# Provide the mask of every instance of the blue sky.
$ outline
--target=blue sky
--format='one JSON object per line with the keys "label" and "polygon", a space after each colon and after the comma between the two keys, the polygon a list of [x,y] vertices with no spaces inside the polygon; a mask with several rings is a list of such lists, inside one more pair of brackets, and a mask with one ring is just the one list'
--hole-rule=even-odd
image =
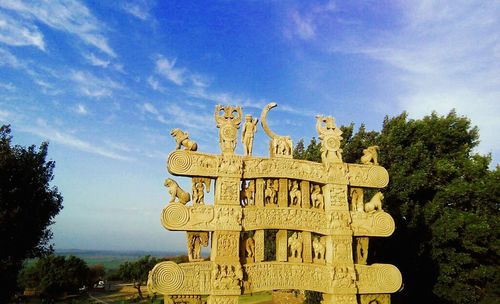
{"label": "blue sky", "polygon": [[[64,207],[52,229],[56,248],[178,250],[184,249],[184,234],[166,231],[160,224],[159,215],[169,197],[162,183],[167,176],[164,160],[175,145],[169,131],[175,126],[189,132],[203,152],[218,153],[217,134],[213,114],[215,104],[241,104],[245,113],[258,115],[265,104],[274,100],[280,105],[271,111],[268,118],[271,128],[278,134],[292,136],[294,142],[315,136],[314,114],[333,115],[339,124],[365,123],[369,129],[380,130],[384,115],[396,115],[406,110],[414,119],[430,114],[433,109],[444,115],[454,108],[480,128],[481,140],[478,153],[492,153],[495,164],[499,162],[500,98],[500,1],[246,1],[107,1],[34,1],[0,0],[0,123],[11,123],[16,143],[29,144],[49,140],[49,157],[56,161],[55,181],[64,197]],[[253,155],[267,155],[267,139],[259,126]],[[177,178],[186,189],[189,184],[186,178]]]}

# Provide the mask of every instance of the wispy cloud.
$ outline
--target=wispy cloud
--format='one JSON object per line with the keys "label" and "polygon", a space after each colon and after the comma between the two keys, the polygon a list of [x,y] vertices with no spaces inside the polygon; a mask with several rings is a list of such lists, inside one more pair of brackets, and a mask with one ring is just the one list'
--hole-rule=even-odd
{"label": "wispy cloud", "polygon": [[166,88],[161,85],[159,81],[155,77],[151,76],[150,75],[147,79],[147,82],[148,84],[153,90],[161,92],[165,92],[166,90]]}
{"label": "wispy cloud", "polygon": [[126,3],[122,5],[122,9],[129,14],[143,21],[147,20],[151,17],[150,12],[151,8],[152,8],[154,3],[150,1],[142,0],[137,0],[135,1],[131,1]]}
{"label": "wispy cloud", "polygon": [[289,19],[283,31],[285,37],[292,39],[296,37],[303,40],[315,39],[320,23],[324,21],[325,17],[328,17],[328,14],[336,10],[336,6],[334,1],[328,1],[328,2],[321,4],[310,2],[305,2],[307,5],[289,10]]}
{"label": "wispy cloud", "polygon": [[91,65],[96,66],[107,68],[111,61],[99,58],[92,53],[88,53],[90,54],[85,54],[83,55]]}
{"label": "wispy cloud", "polygon": [[106,77],[99,77],[94,75],[89,72],[81,71],[73,71],[70,76],[73,81],[77,86],[78,91],[82,94],[89,97],[99,98],[112,96],[114,91],[123,89],[123,86],[117,82]]}
{"label": "wispy cloud", "polygon": [[175,67],[176,63],[176,58],[170,59],[164,57],[160,55],[156,60],[156,65],[155,69],[158,74],[162,76],[166,79],[179,86],[183,85],[185,81],[185,77],[186,69],[182,68]]}
{"label": "wispy cloud", "polygon": [[39,30],[35,25],[25,21],[18,18],[12,18],[5,14],[0,11],[0,42],[10,45],[15,46],[34,46],[43,51],[45,51],[45,46],[43,34]]}
{"label": "wispy cloud", "polygon": [[41,137],[50,141],[70,147],[82,151],[98,155],[117,160],[132,160],[132,158],[123,155],[111,150],[107,149],[102,145],[97,145],[81,139],[72,134],[60,130],[51,126],[45,121],[40,118],[36,120],[36,126],[25,126],[20,128],[21,130]]}
{"label": "wispy cloud", "polygon": [[[16,12],[19,18],[24,19],[16,22],[16,27],[22,28],[27,41],[39,48],[44,50],[43,36],[40,32],[36,30],[35,22],[40,22],[54,29],[68,33],[76,36],[85,43],[96,48],[110,56],[115,57],[116,55],[104,35],[105,27],[90,11],[87,7],[78,1],[74,0],[58,1],[32,1],[10,0],[4,0],[0,2],[0,7],[4,9]],[[14,46],[15,40],[8,40]],[[7,33],[13,34],[12,30]],[[7,29],[9,23],[6,23]]]}
{"label": "wispy cloud", "polygon": [[5,66],[15,68],[19,68],[25,65],[18,60],[18,58],[17,57],[6,49],[0,47],[0,66]]}
{"label": "wispy cloud", "polygon": [[16,86],[9,82],[8,83],[0,82],[0,89],[2,89],[8,91],[15,91],[17,89]]}
{"label": "wispy cloud", "polygon": [[81,104],[77,104],[74,109],[74,110],[77,114],[84,115],[84,116],[89,114],[89,113],[85,105]]}
{"label": "wispy cloud", "polygon": [[140,108],[143,113],[146,113],[151,115],[159,122],[163,124],[167,124],[168,122],[165,118],[157,109],[153,104],[146,102],[141,105]]}

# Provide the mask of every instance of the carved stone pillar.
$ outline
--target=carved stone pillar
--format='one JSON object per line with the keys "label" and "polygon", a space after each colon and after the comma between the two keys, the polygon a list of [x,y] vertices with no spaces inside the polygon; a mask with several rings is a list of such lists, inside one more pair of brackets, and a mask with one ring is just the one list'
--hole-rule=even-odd
{"label": "carved stone pillar", "polygon": [[[265,257],[265,230],[256,230],[254,235],[255,247],[255,262],[259,262],[264,261]],[[255,191],[255,208],[264,208],[264,191],[265,187],[264,183],[264,179],[258,178],[255,183],[256,188]]]}
{"label": "carved stone pillar", "polygon": [[302,254],[303,262],[308,263],[312,263],[312,245],[311,232],[304,231],[303,233],[302,231],[303,243],[303,250]]}
{"label": "carved stone pillar", "polygon": [[276,235],[276,260],[279,261],[287,261],[288,255],[287,246],[288,248],[287,239],[287,230],[279,230]]}
{"label": "carved stone pillar", "polygon": [[265,257],[265,241],[264,234],[265,236],[264,230],[256,230],[254,234],[255,248],[255,262],[259,262],[264,261]]}
{"label": "carved stone pillar", "polygon": [[309,181],[301,181],[300,183],[300,187],[302,199],[301,201],[302,203],[302,207],[305,208],[309,208],[311,207],[310,200],[310,185]]}

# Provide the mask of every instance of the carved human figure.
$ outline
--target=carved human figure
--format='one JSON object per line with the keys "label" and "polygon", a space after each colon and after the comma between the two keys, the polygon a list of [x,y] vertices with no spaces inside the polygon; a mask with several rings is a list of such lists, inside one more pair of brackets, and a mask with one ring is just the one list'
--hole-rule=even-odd
{"label": "carved human figure", "polygon": [[364,194],[362,188],[351,188],[351,211],[363,212],[364,210],[363,194]]}
{"label": "carved human figure", "polygon": [[296,258],[300,259],[302,258],[303,240],[302,233],[298,232],[294,232],[288,239],[288,246],[290,249],[290,258]]}
{"label": "carved human figure", "polygon": [[[168,178],[166,180],[165,178],[164,186],[168,188],[169,193],[171,196],[169,203],[177,202],[181,203],[185,205],[186,203],[190,201],[190,195],[189,193],[182,190],[175,180]],[[175,200],[178,199],[177,201]]]}
{"label": "carved human figure", "polygon": [[203,259],[201,255],[201,249],[202,245],[204,247],[208,246],[208,241],[209,237],[208,232],[188,232],[187,242],[188,256],[189,260],[192,261],[198,261]]}
{"label": "carved human figure", "polygon": [[315,208],[320,209],[324,209],[324,198],[322,192],[321,194],[321,189],[319,185],[314,185],[311,190],[311,197],[312,207]]}
{"label": "carved human figure", "polygon": [[173,129],[172,129],[170,134],[173,136],[176,142],[176,150],[181,148],[181,146],[185,146],[185,150],[196,151],[197,149],[197,143],[189,138],[189,134],[188,132],[184,132],[181,130],[177,128]]}
{"label": "carved human figure", "polygon": [[291,141],[290,137],[286,136],[281,136],[273,139],[274,153],[274,155],[282,155],[284,156],[291,155]]}
{"label": "carved human figure", "polygon": [[207,185],[207,192],[210,192],[210,179],[202,178],[193,178],[192,182],[193,182],[192,188],[193,192],[193,204],[196,205],[204,205],[205,203],[205,185]]}
{"label": "carved human figure", "polygon": [[384,197],[382,193],[380,192],[376,192],[378,193],[375,193],[369,202],[365,203],[364,207],[364,211],[368,213],[371,213],[377,211],[383,211],[382,208],[382,201]]}
{"label": "carved human figure", "polygon": [[[214,116],[217,128],[219,128],[219,142],[221,150],[223,154],[233,154],[236,146],[237,138],[237,128],[238,130],[242,119],[242,112],[240,106],[235,107],[227,105],[226,106],[216,105]],[[223,112],[221,116],[221,111]]]}
{"label": "carved human figure", "polygon": [[370,165],[368,164],[378,165],[378,155],[377,151],[379,148],[379,146],[370,146],[363,150],[363,155],[361,158],[362,165],[363,164]]}
{"label": "carved human figure", "polygon": [[290,205],[296,207],[300,207],[301,205],[301,192],[299,189],[299,184],[297,180],[293,180],[291,184],[291,188],[289,192],[290,198]]}
{"label": "carved human figure", "polygon": [[246,257],[250,258],[254,258],[255,250],[255,242],[253,238],[251,237],[249,237],[245,239],[245,245]]}
{"label": "carved human figure", "polygon": [[268,179],[267,181],[266,179],[265,198],[265,204],[268,205],[277,205],[277,201],[278,197],[277,198],[277,193],[279,189],[279,184],[278,180]]}
{"label": "carved human figure", "polygon": [[328,165],[334,163],[342,163],[342,150],[340,147],[340,142],[342,139],[342,131],[338,128],[336,126],[334,118],[330,116],[325,117],[320,115],[316,116],[317,121],[316,126],[319,137],[321,141],[321,156],[323,164]]}
{"label": "carved human figure", "polygon": [[369,238],[367,237],[357,237],[356,240],[356,260],[358,264],[361,264],[366,265],[367,263],[368,252]]}
{"label": "carved human figure", "polygon": [[240,191],[240,201],[242,206],[253,205],[254,205],[255,182],[254,180],[250,180],[247,185],[246,181],[242,181],[242,187]]}
{"label": "carved human figure", "polygon": [[252,115],[248,114],[245,117],[245,122],[242,129],[242,141],[244,153],[245,156],[252,155],[253,143],[254,139],[254,135],[257,129],[256,124],[257,126],[258,118],[252,119]]}
{"label": "carved human figure", "polygon": [[315,237],[313,241],[313,247],[314,259],[317,260],[324,260],[325,256],[326,247],[325,240],[318,237]]}

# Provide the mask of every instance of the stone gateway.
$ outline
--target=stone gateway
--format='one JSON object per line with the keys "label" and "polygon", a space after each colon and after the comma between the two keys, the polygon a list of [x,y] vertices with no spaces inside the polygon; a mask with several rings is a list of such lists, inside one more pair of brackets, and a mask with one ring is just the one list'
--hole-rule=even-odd
{"label": "stone gateway", "polygon": [[[216,155],[197,152],[198,145],[189,136],[187,132],[178,131],[173,135],[176,139],[176,149],[168,156],[167,169],[172,175],[190,177],[193,185],[191,195],[170,178],[165,183],[172,197],[160,216],[165,229],[187,232],[187,248],[190,262],[181,264],[170,262],[159,262],[149,274],[148,285],[150,292],[163,294],[167,303],[201,303],[201,295],[208,295],[208,304],[237,304],[239,295],[261,291],[296,289],[323,292],[323,304],[390,303],[390,295],[402,287],[402,275],[394,265],[382,264],[367,265],[369,237],[388,237],[395,230],[394,219],[382,210],[383,192],[378,192],[365,203],[364,190],[385,188],[389,180],[388,172],[377,162],[377,147],[367,147],[359,164],[350,164],[342,162],[341,133],[332,116],[316,116],[316,126],[321,143],[322,163],[293,159],[291,137],[277,135],[269,129],[266,118],[268,111],[278,104],[270,103],[263,109],[260,120],[264,131],[270,137],[268,158],[252,156],[253,139],[258,121],[247,115],[241,140],[244,147],[244,155],[235,154],[238,131],[243,116],[241,107],[217,106],[214,114],[216,126],[219,130],[219,145],[222,153]],[[265,232],[269,229],[277,230],[275,260],[265,260]],[[206,202],[204,192],[209,191],[213,180],[215,192],[213,204]],[[203,260],[200,253],[201,247],[210,245],[210,260]]]}

